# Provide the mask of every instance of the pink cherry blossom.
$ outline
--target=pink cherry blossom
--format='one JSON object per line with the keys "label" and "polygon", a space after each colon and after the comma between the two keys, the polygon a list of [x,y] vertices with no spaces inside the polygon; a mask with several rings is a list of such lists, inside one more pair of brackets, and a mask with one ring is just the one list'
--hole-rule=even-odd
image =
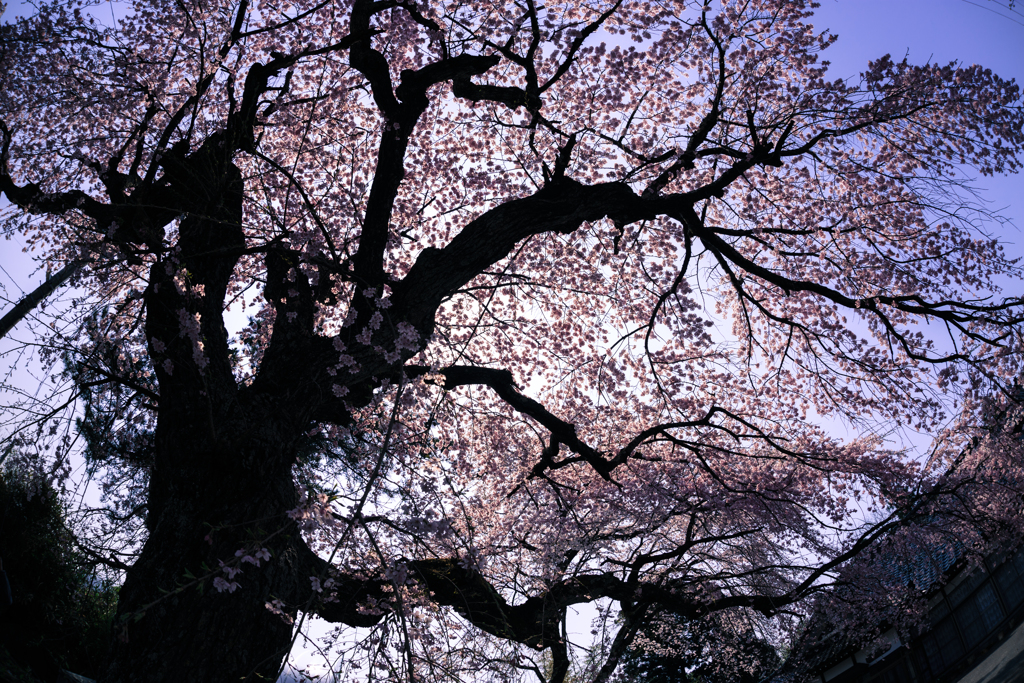
{"label": "pink cherry blossom", "polygon": [[[17,406],[11,462],[41,477],[59,477],[78,448],[110,506],[90,539],[126,571],[106,681],[274,679],[300,612],[338,623],[339,665],[395,680],[545,677],[610,681],[633,644],[659,648],[673,627],[690,628],[705,658],[750,663],[768,648],[787,648],[805,616],[827,604],[840,631],[866,642],[882,620],[908,631],[924,615],[919,592],[890,568],[954,546],[968,562],[1024,533],[1020,395],[1024,299],[996,285],[1020,279],[963,173],[1017,173],[1024,157],[1024,113],[1019,86],[981,67],[877,58],[855,79],[830,72],[825,60],[836,36],[813,26],[813,3],[802,0],[729,0],[709,5],[618,0],[494,3],[134,1],[109,25],[76,0],[50,3],[0,31],[0,191],[11,206],[0,221],[80,291],[72,309],[32,338],[56,392],[27,395]],[[596,611],[594,645],[584,657],[566,642],[567,614],[582,603]],[[904,446],[912,433],[933,437],[927,449]]]}

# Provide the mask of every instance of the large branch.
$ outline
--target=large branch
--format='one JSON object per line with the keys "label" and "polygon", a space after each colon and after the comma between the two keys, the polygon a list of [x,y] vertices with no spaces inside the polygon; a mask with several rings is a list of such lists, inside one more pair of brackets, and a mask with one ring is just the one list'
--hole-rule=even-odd
{"label": "large branch", "polygon": [[433,318],[442,301],[492,265],[509,254],[517,243],[530,236],[546,233],[570,234],[583,224],[609,217],[623,224],[658,216],[654,205],[639,198],[627,184],[619,182],[587,186],[563,176],[550,182],[532,196],[509,201],[488,211],[471,222],[445,247],[424,249],[404,279],[392,287],[396,315],[429,336],[433,329]]}
{"label": "large branch", "polygon": [[68,263],[61,269],[49,277],[33,291],[26,295],[9,311],[0,320],[0,337],[4,336],[33,309],[80,270],[86,261],[76,260]]}
{"label": "large branch", "polygon": [[[390,583],[383,579],[350,577],[338,571],[308,548],[297,532],[284,557],[289,571],[279,574],[272,596],[281,600],[291,608],[315,613],[332,622],[358,627],[369,627],[379,622],[383,614],[366,608],[370,605],[386,600]],[[331,578],[334,582],[334,592],[329,590],[326,596],[320,591],[314,591],[312,579],[317,579],[322,586]]]}
{"label": "large branch", "polygon": [[531,94],[522,88],[509,86],[498,86],[487,84],[475,84],[467,75],[453,79],[452,86],[452,92],[456,97],[474,102],[491,101],[503,104],[513,111],[519,107],[525,107],[530,111],[538,111],[542,104],[540,97]]}
{"label": "large branch", "polygon": [[[551,583],[545,590],[513,605],[478,571],[455,557],[404,561],[409,573],[421,584],[435,604],[452,608],[474,626],[491,635],[539,649],[552,645],[559,637],[559,624],[569,606],[610,598],[631,609],[639,603],[655,604],[689,619],[724,610],[746,606],[770,615],[804,597],[814,587],[803,581],[797,589],[778,595],[727,595],[711,601],[695,599],[686,588],[690,583],[682,579],[651,583],[622,578],[611,572],[571,576]],[[359,578],[344,576],[311,553],[306,562],[295,567],[301,575],[295,586],[303,588],[290,596],[292,605],[313,611],[326,620],[356,626],[366,626],[377,622],[389,608],[391,582],[382,577]],[[308,577],[334,578],[339,600],[324,600],[307,587]],[[850,552],[825,565],[830,569],[849,558]],[[365,608],[366,603],[374,605],[376,613]]]}
{"label": "large branch", "polygon": [[[362,34],[352,33],[334,43],[318,47],[311,46],[303,50],[290,53],[271,52],[271,59],[264,64],[257,62],[250,67],[246,75],[241,102],[229,118],[227,132],[230,148],[246,151],[251,153],[255,151],[255,128],[258,124],[258,109],[263,95],[271,89],[270,80],[305,58],[343,51],[350,48],[361,40],[366,40],[376,32],[368,31]],[[263,113],[264,117],[268,116],[276,109],[275,105],[268,105]]]}
{"label": "large branch", "polygon": [[[164,188],[142,187],[127,197],[119,192],[120,180],[103,181],[111,197],[111,204],[98,201],[84,191],[76,189],[60,192],[47,192],[37,183],[16,184],[10,173],[9,163],[13,132],[0,120],[0,135],[2,142],[0,153],[0,191],[9,201],[30,213],[58,216],[77,211],[95,221],[97,231],[108,241],[118,246],[132,262],[136,257],[132,243],[145,243],[154,248],[161,247],[163,235],[162,227],[181,211],[178,207],[163,209],[165,196]],[[85,165],[99,170],[101,175],[110,171],[84,160]]]}
{"label": "large branch", "polygon": [[[993,305],[957,302],[927,302],[920,295],[893,296],[864,300],[853,299],[822,284],[793,280],[746,257],[705,224],[695,210],[695,204],[723,195],[727,188],[755,166],[777,166],[794,152],[783,147],[793,129],[788,124],[774,142],[766,136],[752,135],[752,149],[709,182],[689,190],[662,196],[657,191],[638,195],[625,181],[585,185],[562,175],[553,178],[531,196],[511,200],[490,209],[469,223],[444,248],[424,248],[403,280],[392,284],[390,324],[409,323],[419,332],[421,340],[429,339],[433,332],[436,313],[443,301],[511,252],[524,239],[544,233],[570,234],[586,222],[609,218],[619,226],[663,216],[679,221],[727,265],[731,263],[786,291],[809,291],[845,307],[873,309],[894,334],[899,334],[878,307],[887,304],[911,314],[939,317],[963,329],[981,313],[1010,312],[1003,324],[1021,319],[1019,299]],[[343,342],[361,370],[355,370],[343,381],[349,390],[375,380],[371,378],[393,375],[414,352],[404,353],[400,361],[388,364],[351,344],[351,335],[342,333],[336,341]],[[365,257],[358,280],[380,282],[385,278],[379,255],[388,230],[383,211],[375,227],[364,226]],[[331,340],[321,340],[313,364],[321,385],[329,386],[338,380],[326,370],[336,363],[338,354],[332,351]],[[395,340],[382,332],[374,336],[374,342],[385,348]],[[355,303],[361,321],[371,309],[357,296]],[[400,166],[388,181],[395,189],[402,176]],[[607,474],[610,463],[595,465]],[[597,462],[584,447],[578,452]],[[394,195],[390,191],[384,194],[390,203]],[[402,74],[412,84],[412,74]],[[328,395],[319,405],[333,400]],[[404,130],[399,130],[396,138],[402,138]],[[708,127],[716,117],[709,115]]]}
{"label": "large branch", "polygon": [[779,154],[767,144],[761,144],[752,153],[724,171],[717,179],[690,191],[666,196],[638,196],[625,181],[585,185],[564,176],[555,177],[532,196],[509,201],[488,211],[470,223],[445,247],[424,249],[402,282],[393,287],[402,318],[429,336],[433,327],[433,316],[442,301],[499,260],[507,256],[518,242],[530,236],[546,233],[572,233],[584,223],[610,217],[618,226],[667,215],[675,217],[686,211],[692,211],[695,203],[715,197],[721,197],[730,184],[756,165],[779,165]]}
{"label": "large branch", "polygon": [[[373,179],[364,215],[359,245],[353,260],[354,275],[362,286],[379,287],[384,283],[385,275],[383,266],[394,205],[404,174],[404,161],[409,141],[421,116],[430,104],[427,94],[430,87],[446,81],[468,81],[470,76],[482,74],[497,64],[501,58],[494,56],[460,55],[429,64],[417,70],[403,70],[399,87],[392,91],[392,82],[385,57],[371,46],[371,38],[362,38],[353,43],[349,62],[366,77],[370,84],[375,101],[384,118]],[[368,34],[372,3],[356,2],[352,16],[353,27]],[[361,315],[369,312],[357,301],[357,310]]]}
{"label": "large branch", "polygon": [[[551,585],[549,589],[516,605],[510,604],[483,575],[456,558],[422,559],[404,562],[409,572],[426,590],[435,604],[450,607],[479,629],[494,636],[540,649],[550,646],[559,639],[559,625],[568,606],[606,597],[630,602],[634,588],[611,574],[587,575],[565,579]],[[294,567],[301,576],[295,583],[296,592],[286,596],[292,605],[301,608],[305,605],[326,620],[356,626],[365,626],[377,623],[388,606],[392,583],[383,577],[359,579],[342,575],[310,552]],[[338,588],[337,599],[325,599],[304,586],[311,583],[307,577],[332,578]],[[376,610],[365,609],[366,604],[376,605]]]}
{"label": "large branch", "polygon": [[[873,526],[843,552],[815,567],[805,567],[805,578],[784,591],[773,594],[724,592],[714,599],[707,599],[707,593],[692,591],[706,579],[700,576],[672,578],[651,582],[641,580],[641,572],[654,556],[642,556],[627,570],[628,578],[623,578],[616,572],[579,574],[551,582],[541,591],[516,604],[511,604],[487,578],[474,568],[458,558],[441,558],[401,561],[435,604],[452,608],[476,627],[494,636],[539,649],[555,645],[559,638],[559,625],[568,606],[608,598],[619,602],[626,611],[642,610],[649,606],[658,606],[691,621],[726,609],[749,608],[770,616],[826,587],[818,583],[825,574],[836,571],[879,539],[907,523],[907,519],[894,513]],[[349,576],[342,574],[304,547],[300,547],[294,562],[294,591],[279,595],[294,607],[314,612],[326,620],[357,626],[368,626],[378,622],[385,612],[391,609],[392,582],[381,576]],[[338,597],[325,600],[311,588],[311,577],[334,579]],[[907,510],[912,515],[931,494],[927,494]]]}
{"label": "large branch", "polygon": [[99,221],[111,218],[111,207],[97,201],[81,190],[54,193],[42,191],[40,184],[30,183],[23,185],[16,184],[9,172],[10,149],[13,139],[13,131],[0,119],[0,186],[0,192],[7,197],[10,202],[31,213],[61,215],[75,209]]}

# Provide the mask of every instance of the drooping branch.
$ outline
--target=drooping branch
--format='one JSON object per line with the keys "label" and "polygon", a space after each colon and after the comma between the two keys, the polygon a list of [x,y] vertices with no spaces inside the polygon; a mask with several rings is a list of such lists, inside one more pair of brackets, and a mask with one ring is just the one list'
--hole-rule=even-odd
{"label": "drooping branch", "polygon": [[[511,372],[501,369],[465,366],[451,366],[437,371],[445,377],[444,390],[451,390],[460,386],[475,385],[488,386],[504,401],[518,412],[535,420],[551,432],[551,445],[543,451],[541,458],[532,470],[532,476],[541,476],[546,470],[556,470],[584,462],[606,480],[611,480],[611,473],[634,457],[642,446],[655,438],[662,438],[694,451],[714,447],[677,438],[671,435],[672,430],[703,427],[719,431],[735,440],[754,439],[765,442],[781,456],[803,459],[807,456],[787,448],[778,437],[766,432],[750,421],[721,406],[713,406],[697,419],[656,424],[640,431],[612,456],[607,456],[580,439],[574,425],[563,420],[552,413],[540,403],[519,392]],[[429,368],[421,366],[405,366],[404,371],[411,378],[429,373]],[[577,455],[555,461],[559,447],[564,445]],[[734,428],[715,420],[722,417],[735,423]]]}
{"label": "drooping branch", "polygon": [[[575,426],[562,420],[551,413],[536,401],[523,395],[516,389],[512,375],[509,371],[488,368],[461,366],[453,366],[440,371],[445,377],[444,389],[450,390],[460,386],[475,384],[485,385],[491,388],[507,403],[519,412],[536,420],[550,431],[553,439],[578,454],[600,474],[607,479],[614,465],[605,459],[599,452],[583,442],[578,438]],[[551,463],[542,461],[535,470],[538,475]]]}
{"label": "drooping branch", "polygon": [[620,619],[622,623],[612,642],[605,662],[594,679],[592,683],[606,683],[611,677],[617,668],[622,658],[633,641],[637,633],[644,624],[644,617],[648,610],[648,604],[640,603],[629,609],[625,609],[621,611]]}

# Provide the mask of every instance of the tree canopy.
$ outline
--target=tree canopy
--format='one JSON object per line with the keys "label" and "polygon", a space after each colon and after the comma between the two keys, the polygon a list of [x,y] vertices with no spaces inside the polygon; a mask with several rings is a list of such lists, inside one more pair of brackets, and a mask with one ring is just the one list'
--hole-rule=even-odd
{"label": "tree canopy", "polygon": [[[9,203],[2,230],[23,235],[52,268],[51,289],[71,277],[84,294],[34,340],[57,392],[25,394],[6,423],[24,468],[52,474],[77,450],[103,480],[110,508],[94,539],[96,557],[125,572],[110,662],[100,681],[234,680],[276,676],[301,613],[359,629],[359,645],[337,651],[342,675],[437,680],[472,678],[608,681],[637,638],[662,622],[692,625],[697,664],[750,645],[751,676],[765,667],[814,597],[841,585],[859,613],[912,619],[914,593],[858,558],[881,551],[909,556],[953,538],[977,550],[1021,530],[1021,456],[1013,387],[1020,370],[1024,299],[999,293],[997,284],[1021,273],[992,234],[964,173],[1017,173],[1024,149],[1024,110],[1018,86],[979,66],[908,63],[883,55],[849,81],[830,76],[825,59],[836,37],[813,27],[812,4],[796,0],[512,2],[137,0],[105,24],[80,1],[40,3],[34,17],[0,28],[0,190]],[[596,604],[607,627],[586,658],[567,644],[567,609]],[[937,435],[925,454],[899,448],[885,437],[906,428]],[[829,434],[840,423],[856,436]]]}

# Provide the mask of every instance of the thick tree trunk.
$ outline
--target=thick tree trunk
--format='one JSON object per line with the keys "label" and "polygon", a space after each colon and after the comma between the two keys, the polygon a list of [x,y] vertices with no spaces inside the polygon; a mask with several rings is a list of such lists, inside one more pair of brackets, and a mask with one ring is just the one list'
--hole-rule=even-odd
{"label": "thick tree trunk", "polygon": [[[294,523],[284,513],[298,504],[279,429],[270,415],[218,423],[230,440],[215,437],[194,421],[176,413],[162,423],[157,436],[158,459],[171,466],[169,471],[154,467],[152,527],[139,560],[128,573],[121,595],[111,664],[103,682],[232,681],[272,679],[289,647],[290,626],[264,606],[275,597],[292,598],[305,559],[298,549],[302,542]],[[222,570],[209,577],[210,570],[218,570],[222,561],[243,571],[234,578],[237,590],[217,592],[212,579],[231,580]],[[244,549],[253,557],[260,548],[268,548],[272,557],[258,566],[241,562],[235,551]]]}
{"label": "thick tree trunk", "polygon": [[[263,680],[273,677],[289,646],[291,627],[264,605],[277,597],[296,603],[302,574],[309,592],[309,554],[293,521],[285,514],[299,502],[291,475],[297,443],[310,419],[299,411],[288,409],[286,397],[265,397],[239,388],[232,374],[222,308],[230,276],[245,245],[242,229],[242,178],[213,140],[184,160],[167,162],[167,179],[182,205],[192,208],[179,223],[179,252],[167,255],[151,269],[146,295],[146,331],[160,389],[154,458],[149,480],[148,538],[135,565],[128,571],[119,599],[114,644],[104,683]],[[258,567],[235,555],[241,549],[254,558],[262,547],[272,555]],[[221,562],[243,571],[233,578],[221,568]]]}

